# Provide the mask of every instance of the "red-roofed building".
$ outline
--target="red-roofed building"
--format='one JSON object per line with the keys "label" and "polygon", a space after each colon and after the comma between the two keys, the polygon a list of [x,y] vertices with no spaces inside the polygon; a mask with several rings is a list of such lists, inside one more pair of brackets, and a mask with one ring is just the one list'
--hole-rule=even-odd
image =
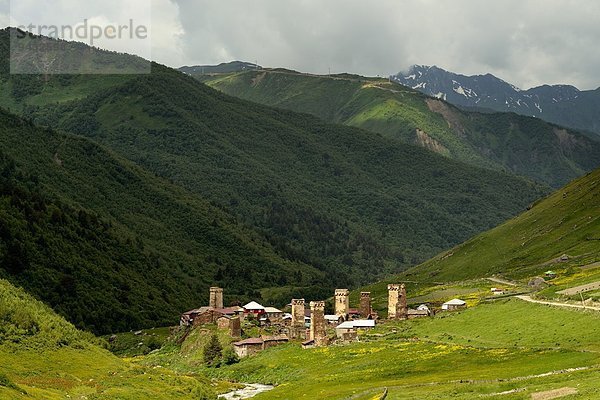
{"label": "red-roofed building", "polygon": [[251,302],[243,306],[244,311],[246,314],[250,314],[261,315],[266,313],[265,308],[265,307],[254,301]]}

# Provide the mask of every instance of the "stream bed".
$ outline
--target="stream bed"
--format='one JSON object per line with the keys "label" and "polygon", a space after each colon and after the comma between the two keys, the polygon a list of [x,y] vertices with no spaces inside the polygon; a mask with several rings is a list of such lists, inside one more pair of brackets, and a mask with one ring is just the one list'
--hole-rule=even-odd
{"label": "stream bed", "polygon": [[246,385],[244,388],[235,390],[218,396],[220,400],[221,399],[228,400],[233,400],[248,399],[253,397],[261,393],[274,389],[274,386],[269,385],[257,384],[245,384]]}

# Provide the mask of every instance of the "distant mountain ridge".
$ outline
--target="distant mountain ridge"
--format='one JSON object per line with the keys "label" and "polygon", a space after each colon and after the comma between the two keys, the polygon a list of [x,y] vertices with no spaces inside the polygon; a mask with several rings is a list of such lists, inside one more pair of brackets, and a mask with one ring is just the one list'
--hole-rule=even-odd
{"label": "distant mountain ridge", "polygon": [[406,72],[401,72],[391,77],[393,81],[420,91],[425,94],[445,100],[452,104],[467,108],[485,109],[504,112],[514,112],[518,114],[535,117],[570,128],[600,134],[600,89],[584,91],[570,85],[544,85],[526,90],[522,90],[515,86],[491,74],[467,76],[447,71],[436,66],[414,65]]}
{"label": "distant mountain ridge", "polygon": [[249,70],[260,69],[262,67],[254,63],[245,62],[241,61],[233,61],[231,62],[223,63],[216,65],[207,65],[185,66],[179,68],[180,71],[190,75],[203,74],[211,74],[228,73],[239,72]]}

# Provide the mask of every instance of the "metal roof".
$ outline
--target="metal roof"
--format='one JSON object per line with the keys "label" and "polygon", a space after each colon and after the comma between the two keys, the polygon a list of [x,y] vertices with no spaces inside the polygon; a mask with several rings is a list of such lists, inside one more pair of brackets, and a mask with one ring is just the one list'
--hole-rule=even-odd
{"label": "metal roof", "polygon": [[458,299],[454,299],[449,301],[445,303],[443,304],[445,305],[465,305],[466,303],[465,301]]}
{"label": "metal roof", "polygon": [[354,327],[353,321],[346,321],[337,326],[336,329],[353,329]]}
{"label": "metal roof", "polygon": [[375,320],[357,320],[353,321],[354,325],[355,329],[356,328],[375,327]]}
{"label": "metal roof", "polygon": [[261,305],[258,303],[254,301],[250,302],[242,307],[246,310],[265,310],[265,308]]}
{"label": "metal roof", "polygon": [[375,321],[373,320],[355,320],[353,321],[348,321],[344,322],[336,327],[336,329],[344,329],[365,328],[370,328],[375,327]]}

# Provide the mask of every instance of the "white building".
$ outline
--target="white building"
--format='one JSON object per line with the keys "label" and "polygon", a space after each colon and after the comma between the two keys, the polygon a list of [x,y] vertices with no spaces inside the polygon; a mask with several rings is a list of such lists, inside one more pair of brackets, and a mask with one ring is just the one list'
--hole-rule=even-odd
{"label": "white building", "polygon": [[341,338],[345,333],[353,333],[359,330],[371,329],[375,327],[375,320],[351,320],[342,323],[336,327],[336,335]]}
{"label": "white building", "polygon": [[442,310],[449,311],[455,310],[462,309],[466,308],[466,302],[462,300],[458,299],[454,299],[447,302],[442,305]]}

